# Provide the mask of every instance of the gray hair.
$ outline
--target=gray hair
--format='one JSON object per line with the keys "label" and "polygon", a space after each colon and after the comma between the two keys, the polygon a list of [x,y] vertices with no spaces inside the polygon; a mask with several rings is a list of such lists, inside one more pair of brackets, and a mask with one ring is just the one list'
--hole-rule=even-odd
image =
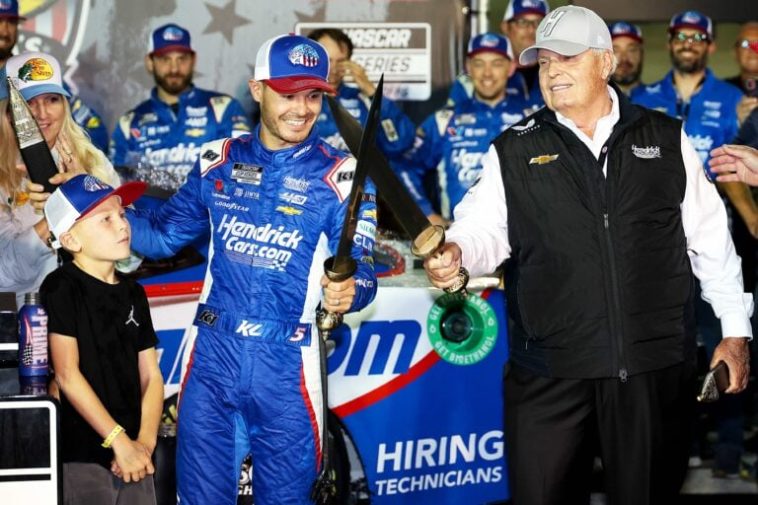
{"label": "gray hair", "polygon": [[606,53],[610,53],[611,59],[611,68],[606,80],[609,82],[617,67],[618,61],[613,51],[608,49],[598,48],[591,48],[592,52],[599,56],[601,56]]}

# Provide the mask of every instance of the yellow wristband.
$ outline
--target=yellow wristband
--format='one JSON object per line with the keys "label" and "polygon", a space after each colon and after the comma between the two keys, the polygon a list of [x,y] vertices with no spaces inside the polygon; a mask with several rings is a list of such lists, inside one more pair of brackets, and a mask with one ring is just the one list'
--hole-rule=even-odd
{"label": "yellow wristband", "polygon": [[117,436],[125,430],[122,426],[117,424],[109,434],[104,440],[101,445],[104,448],[110,448],[112,443]]}

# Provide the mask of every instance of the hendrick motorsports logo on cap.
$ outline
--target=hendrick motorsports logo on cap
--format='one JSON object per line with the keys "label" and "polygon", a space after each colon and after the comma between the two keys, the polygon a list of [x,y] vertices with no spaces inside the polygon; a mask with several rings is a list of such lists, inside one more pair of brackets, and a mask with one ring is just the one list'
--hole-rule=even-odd
{"label": "hendrick motorsports logo on cap", "polygon": [[489,47],[491,48],[499,46],[499,40],[496,36],[489,34],[484,34],[480,41],[480,45],[484,47]]}
{"label": "hendrick motorsports logo on cap", "polygon": [[163,39],[167,41],[178,41],[182,40],[183,36],[183,32],[177,28],[172,26],[167,27],[162,34]]}
{"label": "hendrick motorsports logo on cap", "polygon": [[49,62],[42,58],[33,58],[27,61],[18,69],[18,78],[22,81],[26,82],[31,81],[40,81],[52,79],[54,73],[52,65]]}
{"label": "hendrick motorsports logo on cap", "polygon": [[458,292],[444,295],[437,299],[430,310],[427,322],[427,331],[433,348],[438,355],[447,362],[457,365],[471,365],[483,360],[492,350],[496,344],[498,325],[496,315],[489,303],[479,296],[472,294],[465,297]]}
{"label": "hendrick motorsports logo on cap", "polygon": [[697,12],[689,11],[682,16],[681,21],[683,23],[688,23],[695,24],[700,23],[701,19],[700,15]]}
{"label": "hendrick motorsports logo on cap", "polygon": [[315,49],[309,45],[305,44],[299,44],[291,49],[288,54],[289,61],[294,65],[301,65],[307,67],[314,67],[318,65],[319,57]]}

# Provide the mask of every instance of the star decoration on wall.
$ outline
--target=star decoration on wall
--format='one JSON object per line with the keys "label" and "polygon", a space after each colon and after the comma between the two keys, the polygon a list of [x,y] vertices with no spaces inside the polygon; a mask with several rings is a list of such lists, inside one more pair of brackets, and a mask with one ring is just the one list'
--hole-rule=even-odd
{"label": "star decoration on wall", "polygon": [[236,28],[250,23],[252,21],[236,14],[235,10],[236,6],[236,0],[232,0],[223,7],[218,7],[206,3],[205,5],[211,16],[211,21],[202,33],[206,34],[219,32],[222,33],[227,42],[231,45],[233,42],[233,33]]}

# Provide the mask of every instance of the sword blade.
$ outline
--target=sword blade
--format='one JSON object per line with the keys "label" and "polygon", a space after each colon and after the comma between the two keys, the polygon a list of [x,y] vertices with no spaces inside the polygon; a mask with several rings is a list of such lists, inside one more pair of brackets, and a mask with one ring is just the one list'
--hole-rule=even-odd
{"label": "sword blade", "polygon": [[383,93],[383,74],[378,84],[367,115],[366,124],[361,136],[356,156],[356,165],[342,230],[334,263],[333,269],[339,271],[343,263],[351,259],[350,253],[352,248],[353,239],[357,225],[360,204],[363,196],[366,177],[372,161],[367,154],[375,142],[376,131],[379,125],[380,109]]}
{"label": "sword blade", "polygon": [[[390,203],[389,207],[401,226],[412,239],[421,235],[431,224],[427,218],[410,195],[407,189],[397,176],[380,150],[373,143],[366,154],[369,159],[369,175],[376,186],[379,195],[386,201]],[[361,138],[363,134],[360,124],[335,98],[327,96],[327,101],[332,113],[339,132],[351,152],[357,157],[359,151]]]}

